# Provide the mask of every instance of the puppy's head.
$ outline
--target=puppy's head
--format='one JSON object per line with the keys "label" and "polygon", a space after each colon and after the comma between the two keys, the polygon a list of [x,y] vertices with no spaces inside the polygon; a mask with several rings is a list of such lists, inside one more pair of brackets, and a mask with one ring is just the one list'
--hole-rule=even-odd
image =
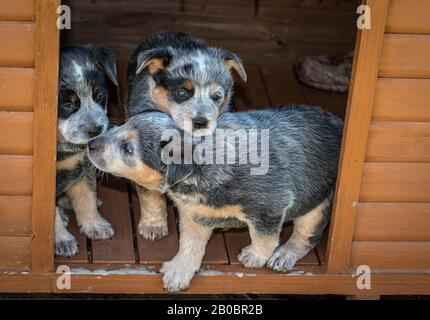
{"label": "puppy's head", "polygon": [[161,137],[164,130],[170,129],[174,129],[174,124],[168,116],[159,112],[150,112],[141,114],[131,118],[127,122],[121,126],[111,128],[103,135],[94,140],[89,143],[88,152],[90,161],[100,170],[119,176],[124,177],[152,190],[157,190],[160,188],[163,178],[161,171],[161,151],[163,144]]}
{"label": "puppy's head", "polygon": [[84,46],[73,46],[65,47],[61,52],[59,97],[58,106],[58,131],[61,137],[67,141],[76,144],[86,144],[91,140],[104,133],[108,127],[109,121],[107,115],[108,85],[107,77],[118,87],[115,55],[110,50],[92,45],[86,45]]}
{"label": "puppy's head", "polygon": [[168,48],[154,49],[140,53],[138,57],[137,74],[145,70],[150,75],[149,94],[152,101],[159,110],[170,115],[176,124],[183,130],[196,136],[203,136],[212,134],[216,127],[216,122],[219,114],[228,109],[231,101],[234,80],[230,70],[235,70],[245,82],[247,78],[242,62],[238,56],[230,52],[216,48],[203,48],[192,50]]}

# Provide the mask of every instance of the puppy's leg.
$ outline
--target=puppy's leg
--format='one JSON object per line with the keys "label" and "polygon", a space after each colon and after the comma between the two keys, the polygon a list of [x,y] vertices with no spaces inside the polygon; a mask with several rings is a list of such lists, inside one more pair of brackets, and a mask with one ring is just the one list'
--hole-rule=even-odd
{"label": "puppy's leg", "polygon": [[154,240],[167,236],[168,232],[167,216],[166,199],[164,195],[156,191],[148,190],[135,184],[139,200],[141,216],[138,226],[138,231],[145,239]]}
{"label": "puppy's leg", "polygon": [[292,269],[298,260],[302,259],[306,255],[318,244],[322,237],[324,229],[329,220],[330,210],[330,200],[326,199],[314,209],[304,215],[294,219],[294,226],[293,233],[286,243],[278,248],[268,262],[268,267],[272,268],[277,271],[287,271]]}
{"label": "puppy's leg", "polygon": [[114,232],[111,226],[99,213],[97,209],[97,201],[95,183],[90,178],[84,177],[83,178],[74,183],[66,192],[72,204],[75,213],[78,226],[80,227],[80,231],[85,234],[88,238],[96,240],[103,239],[107,239],[113,236]]}
{"label": "puppy's leg", "polygon": [[[73,210],[72,204],[66,195],[64,195],[57,199],[57,206],[66,210]],[[102,202],[98,197],[96,203],[97,204],[97,208],[99,208],[102,206]]]}
{"label": "puppy's leg", "polygon": [[172,260],[164,263],[160,271],[160,272],[164,274],[163,279],[164,288],[172,292],[187,289],[193,276],[199,269],[204,256],[207,243],[212,233],[213,229],[209,227],[199,224],[193,220],[189,213],[185,212],[180,212],[180,242],[179,251]]}
{"label": "puppy's leg", "polygon": [[251,268],[260,268],[264,266],[273,253],[276,248],[279,244],[279,240],[280,228],[276,227],[272,232],[264,233],[264,234],[258,231],[253,223],[254,222],[247,221],[251,239],[251,244],[244,248],[242,250],[238,257],[238,259],[244,267]]}
{"label": "puppy's leg", "polygon": [[68,232],[65,225],[62,217],[63,213],[61,208],[56,207],[55,222],[55,245],[54,249],[55,251],[55,255],[68,256],[72,256],[78,253],[78,243],[73,235]]}

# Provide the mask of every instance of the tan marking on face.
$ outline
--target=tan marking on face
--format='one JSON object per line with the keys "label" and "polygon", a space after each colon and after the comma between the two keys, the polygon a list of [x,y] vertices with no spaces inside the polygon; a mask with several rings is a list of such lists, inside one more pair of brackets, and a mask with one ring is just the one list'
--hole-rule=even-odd
{"label": "tan marking on face", "polygon": [[137,140],[139,134],[137,129],[136,129],[129,131],[127,134],[127,135],[126,139],[129,140]]}
{"label": "tan marking on face", "polygon": [[83,161],[85,153],[83,152],[79,152],[81,153],[77,153],[70,156],[65,159],[56,162],[56,169],[57,171],[62,170],[71,170],[75,168],[79,163]]}
{"label": "tan marking on face", "polygon": [[148,72],[152,75],[159,71],[160,70],[164,69],[164,60],[161,58],[154,58],[149,60],[148,61],[144,67],[148,67]]}
{"label": "tan marking on face", "polygon": [[294,227],[293,236],[305,244],[309,244],[309,239],[315,235],[316,228],[320,225],[321,221],[322,221],[323,215],[322,211],[326,208],[327,204],[325,200],[324,202],[319,205],[315,208],[304,215],[294,219]]}
{"label": "tan marking on face", "polygon": [[190,91],[193,90],[193,85],[191,80],[185,80],[182,84],[182,86],[186,89]]}
{"label": "tan marking on face", "polygon": [[168,90],[161,86],[156,86],[154,89],[153,95],[154,99],[154,102],[157,108],[158,109],[164,113],[171,115],[173,107],[174,107],[172,102],[168,99]]}
{"label": "tan marking on face", "polygon": [[129,179],[150,190],[159,190],[163,179],[163,175],[159,172],[151,168],[145,164],[140,161],[134,166],[130,167],[124,164],[120,174]]}

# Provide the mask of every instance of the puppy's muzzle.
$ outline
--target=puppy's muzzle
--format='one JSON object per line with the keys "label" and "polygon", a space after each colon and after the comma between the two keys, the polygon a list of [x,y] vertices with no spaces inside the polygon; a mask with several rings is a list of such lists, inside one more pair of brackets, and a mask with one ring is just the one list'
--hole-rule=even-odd
{"label": "puppy's muzzle", "polygon": [[94,138],[102,134],[103,132],[104,126],[100,125],[102,126],[96,126],[90,129],[86,132],[87,136],[91,138]]}
{"label": "puppy's muzzle", "polygon": [[203,117],[197,117],[192,119],[193,128],[196,129],[203,129],[207,128],[209,120]]}

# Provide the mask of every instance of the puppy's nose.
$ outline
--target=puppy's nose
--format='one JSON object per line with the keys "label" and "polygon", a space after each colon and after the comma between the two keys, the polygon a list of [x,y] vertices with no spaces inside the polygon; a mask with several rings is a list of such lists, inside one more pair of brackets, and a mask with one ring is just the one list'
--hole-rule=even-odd
{"label": "puppy's nose", "polygon": [[96,137],[102,133],[104,127],[102,126],[96,126],[87,131],[87,136],[91,138],[92,138]]}
{"label": "puppy's nose", "polygon": [[104,139],[105,138],[102,137],[98,138],[89,142],[88,145],[88,147],[90,151],[94,151],[98,150],[102,148],[104,143]]}
{"label": "puppy's nose", "polygon": [[202,117],[195,117],[197,118],[193,118],[192,122],[193,126],[195,129],[199,129],[206,128],[208,124],[208,120],[206,118]]}

